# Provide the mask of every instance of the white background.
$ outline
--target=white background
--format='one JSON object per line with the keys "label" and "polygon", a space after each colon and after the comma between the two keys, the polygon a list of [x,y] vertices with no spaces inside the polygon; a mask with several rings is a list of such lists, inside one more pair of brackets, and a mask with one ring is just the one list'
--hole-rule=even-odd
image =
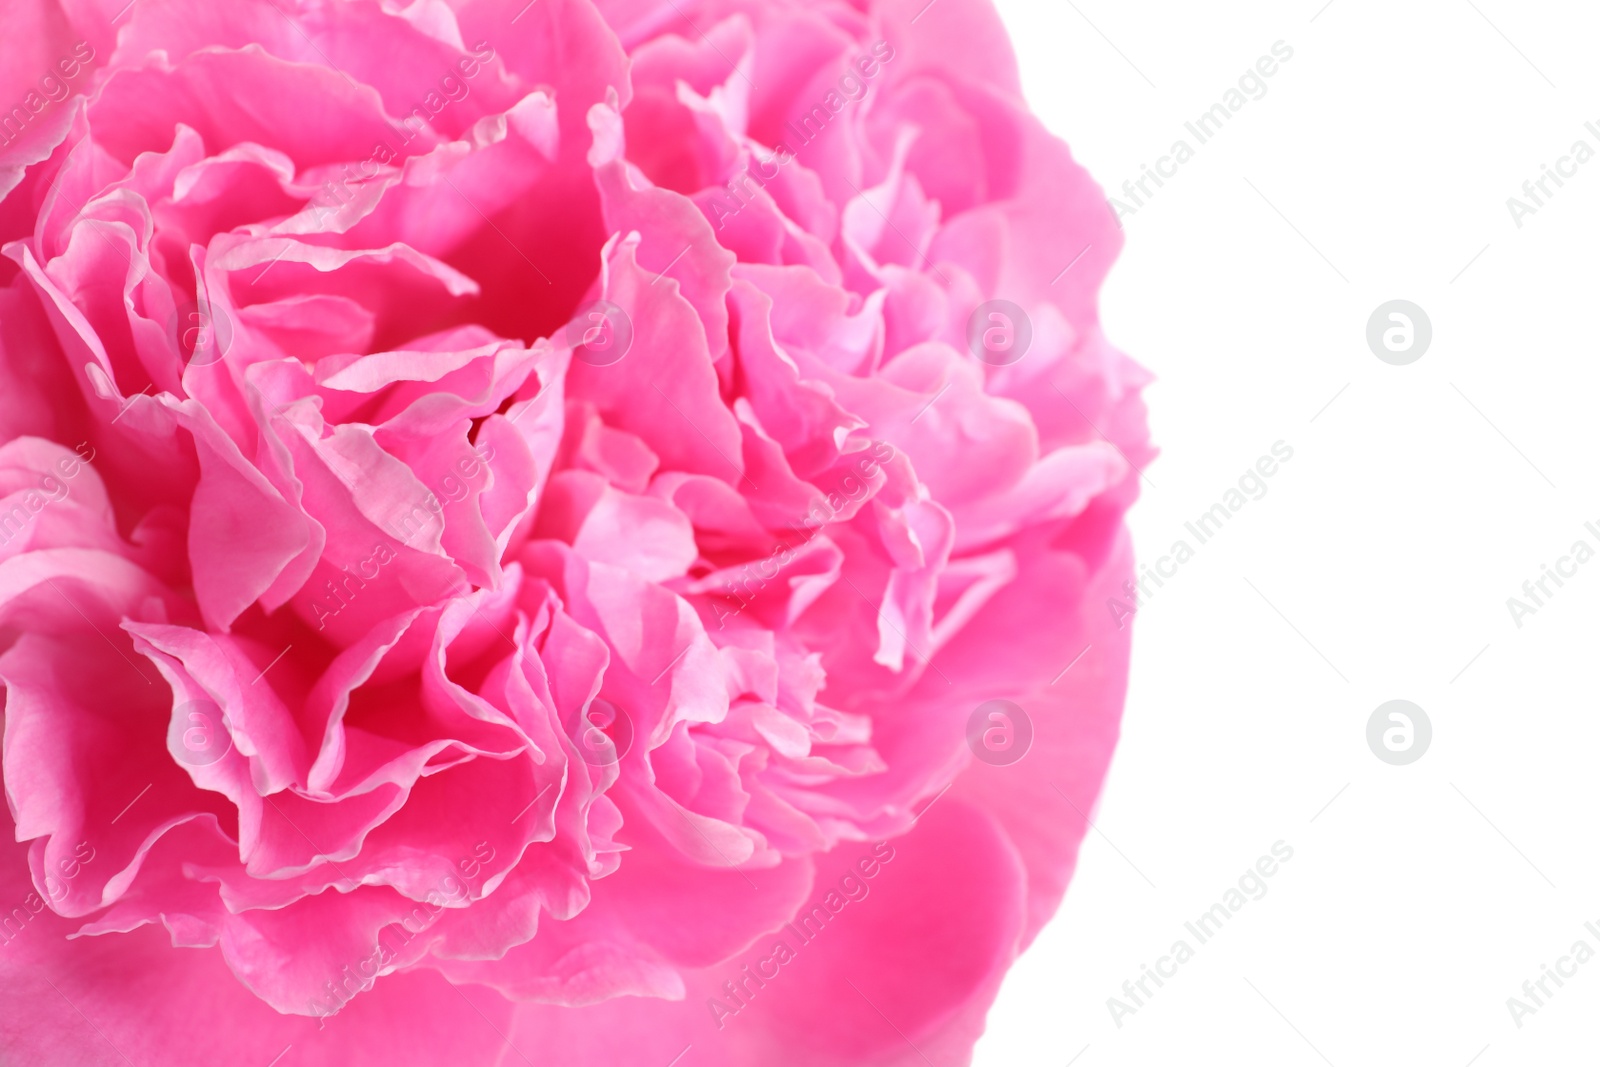
{"label": "white background", "polygon": [[[1282,439],[1295,457],[1138,612],[1124,735],[1065,906],[1007,979],[976,1057],[979,1067],[1230,1064],[1482,1066],[1595,1063],[1600,959],[1588,963],[1518,1029],[1505,1002],[1581,938],[1600,952],[1600,864],[1596,857],[1596,651],[1600,560],[1591,561],[1518,629],[1505,602],[1581,538],[1600,550],[1600,490],[1594,475],[1600,158],[1588,164],[1518,229],[1505,202],[1581,138],[1600,151],[1584,121],[1600,123],[1599,14],[1592,4],[1481,0],[1331,0],[1224,3],[1002,0],[1031,105],[1110,192],[1160,156],[1261,57],[1282,39],[1294,58],[1125,225],[1128,244],[1102,295],[1107,333],[1159,378],[1146,394],[1161,450],[1130,519],[1142,560],[1154,561],[1251,466]],[[1280,839],[1295,857],[1119,1029],[1105,1002],[1158,957],[1246,871]],[[1365,724],[1377,705],[1398,697],[1420,704],[1434,725],[1431,749],[1411,766],[1387,766],[1367,748]],[[1368,316],[1396,297],[1420,304],[1433,322],[1432,348],[1408,367],[1380,363],[1364,340]]]}

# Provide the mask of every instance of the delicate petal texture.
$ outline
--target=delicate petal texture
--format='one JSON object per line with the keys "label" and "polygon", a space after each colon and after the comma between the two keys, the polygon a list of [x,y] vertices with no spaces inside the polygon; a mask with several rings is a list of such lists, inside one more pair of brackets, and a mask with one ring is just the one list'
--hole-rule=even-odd
{"label": "delicate petal texture", "polygon": [[[1134,568],[1122,519],[1150,456],[1139,392],[1147,376],[1104,338],[1095,300],[1122,238],[1098,188],[1024,107],[1006,33],[987,0],[138,0],[17,0],[0,11],[0,760],[10,835],[0,846],[0,1061],[32,1064],[551,1065],[691,1062],[726,1066],[965,1065],[1005,971],[1060,903],[1117,737],[1129,656],[1119,604]],[[975,708],[1000,698],[1024,708],[1032,749],[1005,766],[969,738]]]}

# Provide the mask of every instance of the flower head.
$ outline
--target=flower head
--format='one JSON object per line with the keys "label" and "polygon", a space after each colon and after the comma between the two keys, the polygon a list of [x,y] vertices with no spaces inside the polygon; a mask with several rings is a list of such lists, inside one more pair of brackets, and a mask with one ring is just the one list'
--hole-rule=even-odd
{"label": "flower head", "polygon": [[[1058,903],[1116,735],[1127,643],[1094,606],[1131,571],[1121,519],[1147,455],[1139,371],[1100,332],[1094,298],[1121,238],[1097,188],[1023,106],[1007,41],[988,4],[750,0],[435,0],[416,3],[141,0],[130,6],[26,0],[0,18],[0,105],[15,98],[0,151],[0,634],[5,790],[17,842],[0,861],[1,973],[23,1008],[0,1023],[0,1049],[21,1062],[265,1063],[286,1044],[299,1064],[662,1062],[695,1041],[703,1063],[892,1063],[919,1049],[962,1063],[1005,968]],[[1026,717],[1027,760],[972,758],[1017,726]],[[975,708],[1006,725],[968,731]]]}

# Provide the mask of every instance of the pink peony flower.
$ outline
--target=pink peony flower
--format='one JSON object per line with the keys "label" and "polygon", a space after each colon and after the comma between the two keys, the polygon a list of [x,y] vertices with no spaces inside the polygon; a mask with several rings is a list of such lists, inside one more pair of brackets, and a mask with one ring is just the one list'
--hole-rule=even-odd
{"label": "pink peony flower", "polygon": [[3,781],[15,843],[0,850],[0,1060],[39,1065],[668,1065],[965,1064],[1004,971],[1059,904],[1117,735],[1129,648],[1102,608],[1132,572],[1122,518],[1148,456],[1138,369],[1101,335],[1094,300],[1121,238],[1097,187],[1024,107],[1003,27],[984,0],[9,0],[0,19],[0,681],[4,687]]}

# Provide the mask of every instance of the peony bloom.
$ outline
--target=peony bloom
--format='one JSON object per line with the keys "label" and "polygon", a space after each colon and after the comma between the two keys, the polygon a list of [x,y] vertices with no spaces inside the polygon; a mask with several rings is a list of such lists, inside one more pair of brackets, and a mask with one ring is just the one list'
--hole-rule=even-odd
{"label": "peony bloom", "polygon": [[1129,647],[1103,608],[1132,573],[1123,517],[1148,456],[1138,368],[1105,341],[1094,304],[1121,237],[1097,187],[1025,109],[1002,25],[980,0],[7,0],[0,31],[0,664],[9,842],[0,848],[0,1061],[34,1065],[803,1065],[965,1063],[1005,970],[1059,904],[1117,735]]}

